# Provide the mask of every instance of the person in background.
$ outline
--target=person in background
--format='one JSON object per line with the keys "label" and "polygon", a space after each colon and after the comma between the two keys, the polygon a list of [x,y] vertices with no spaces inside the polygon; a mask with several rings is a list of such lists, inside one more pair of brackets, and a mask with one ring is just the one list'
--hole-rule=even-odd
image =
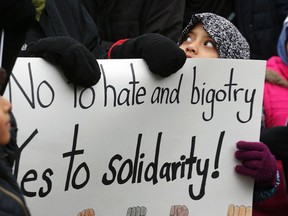
{"label": "person in background", "polygon": [[[14,117],[11,112],[12,106],[9,101],[2,96],[0,96],[0,197],[1,201],[0,206],[0,215],[30,216],[29,210],[26,204],[22,193],[13,174],[12,169],[13,165],[17,155],[18,149],[16,140],[17,134],[17,125]],[[0,72],[1,74],[7,72],[1,67]]]}
{"label": "person in background", "polygon": [[17,183],[15,176],[13,175],[12,168],[18,152],[18,146],[16,140],[18,130],[15,118],[11,111],[12,107],[9,101],[8,101],[2,96],[5,90],[21,47],[25,39],[25,35],[32,24],[35,14],[34,6],[30,0],[14,0],[12,1],[0,0],[0,26],[1,36],[0,57],[1,61],[0,70],[0,144],[0,197],[1,201],[0,206],[0,215],[30,216],[30,214],[21,191]]}
{"label": "person in background", "polygon": [[288,141],[287,136],[288,132],[287,128],[288,112],[288,54],[287,56],[288,48],[288,15],[285,21],[279,37],[277,47],[278,55],[268,59],[266,67],[266,71],[263,104],[263,125],[260,140],[266,144],[277,159],[278,168],[281,174],[281,181],[285,184],[281,184],[272,202],[268,204],[265,202],[257,203],[260,205],[263,212],[258,215],[287,215],[288,209],[287,195],[288,175]]}
{"label": "person in background", "polygon": [[266,67],[267,69],[265,86],[264,91],[264,104],[265,124],[266,128],[269,128],[277,126],[285,126],[287,122],[288,118],[288,53],[288,15],[283,25],[282,30],[278,40],[277,51],[278,49],[278,56],[274,56],[268,59]]}

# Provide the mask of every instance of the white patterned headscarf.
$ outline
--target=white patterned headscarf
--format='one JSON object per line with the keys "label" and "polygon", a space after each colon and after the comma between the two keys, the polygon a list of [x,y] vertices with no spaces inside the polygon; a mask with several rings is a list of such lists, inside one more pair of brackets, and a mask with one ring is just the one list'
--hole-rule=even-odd
{"label": "white patterned headscarf", "polygon": [[202,13],[198,14],[193,14],[189,23],[182,32],[178,40],[178,44],[181,45],[186,38],[187,35],[196,24],[202,23],[204,29],[216,43],[216,48],[220,57],[220,58],[237,59],[250,59],[250,48],[248,43],[241,33],[239,31],[231,22],[224,18],[215,14],[211,13]]}

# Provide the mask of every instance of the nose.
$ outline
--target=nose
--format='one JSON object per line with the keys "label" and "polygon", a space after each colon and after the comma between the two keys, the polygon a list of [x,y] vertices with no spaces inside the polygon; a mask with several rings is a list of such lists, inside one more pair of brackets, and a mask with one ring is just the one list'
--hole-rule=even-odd
{"label": "nose", "polygon": [[10,112],[12,109],[12,105],[7,99],[6,102],[6,106],[7,112]]}
{"label": "nose", "polygon": [[186,50],[195,54],[199,53],[198,52],[198,46],[196,42],[194,41],[195,42],[190,42],[186,48]]}

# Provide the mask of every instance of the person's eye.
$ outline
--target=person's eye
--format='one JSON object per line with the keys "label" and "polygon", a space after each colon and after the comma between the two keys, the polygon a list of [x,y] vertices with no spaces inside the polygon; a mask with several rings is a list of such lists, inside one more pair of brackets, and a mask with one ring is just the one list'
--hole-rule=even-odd
{"label": "person's eye", "polygon": [[216,48],[215,42],[214,44],[212,41],[207,41],[203,44],[205,44],[205,46],[212,48]]}
{"label": "person's eye", "polygon": [[185,41],[190,42],[192,41],[192,38],[190,36],[186,36],[188,37],[185,39]]}

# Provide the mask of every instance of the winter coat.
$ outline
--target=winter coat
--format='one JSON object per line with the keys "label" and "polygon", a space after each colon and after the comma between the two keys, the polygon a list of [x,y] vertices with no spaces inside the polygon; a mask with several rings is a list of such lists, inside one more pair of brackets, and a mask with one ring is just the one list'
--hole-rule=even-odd
{"label": "winter coat", "polygon": [[[60,36],[68,36],[74,39],[82,44],[89,50],[95,55],[93,56],[100,57],[103,53],[103,48],[99,45],[100,39],[99,32],[97,27],[93,19],[90,15],[88,11],[82,3],[82,1],[76,0],[58,1],[60,0],[46,0],[44,8],[39,16],[39,21],[35,19],[33,26],[29,30],[26,36],[25,45],[29,47],[31,45],[39,40],[43,38]],[[21,56],[25,56],[24,52],[19,55]],[[22,49],[25,51],[25,47]]]}
{"label": "winter coat", "polygon": [[235,22],[240,31],[247,40],[250,46],[251,54],[251,59],[262,59],[266,60],[275,55],[277,55],[277,43],[280,32],[282,28],[282,24],[288,13],[288,0],[234,0],[235,8],[236,20]]}
{"label": "winter coat", "polygon": [[33,5],[31,1],[29,0],[6,1],[2,0],[0,3],[0,35],[4,31],[3,55],[1,55],[2,63],[1,67],[5,69],[8,74],[7,75],[5,81],[1,84],[0,95],[3,95],[5,89],[14,65],[18,55],[21,47],[25,39],[25,35],[27,31],[30,27],[34,19],[35,15],[35,10]]}
{"label": "winter coat", "polygon": [[184,0],[132,0],[123,0],[119,1],[113,0],[84,0],[89,7],[90,13],[93,17],[95,22],[100,30],[101,39],[105,42],[111,42],[111,44],[123,38],[133,38],[146,33],[159,33],[171,39],[176,42],[178,37],[181,34],[185,2]]}
{"label": "winter coat", "polygon": [[[280,185],[277,191],[274,196],[269,199],[262,202],[256,203],[253,210],[253,215],[258,216],[268,216],[273,215],[282,216],[286,216],[288,212],[287,193],[287,179],[288,175],[287,152],[287,127],[279,127],[285,125],[287,117],[288,111],[288,89],[279,85],[273,84],[266,81],[264,88],[264,98],[263,105],[265,114],[265,118],[266,130],[262,131],[260,140],[266,144],[278,160],[277,163],[280,174]],[[273,70],[276,73],[280,75],[283,79],[287,80],[288,71],[288,67],[283,64],[282,60],[278,56],[274,56],[268,60],[267,65],[267,69]]]}
{"label": "winter coat", "polygon": [[[265,82],[264,93],[264,97],[263,101],[265,116],[265,123],[267,128],[278,126],[283,126],[286,124],[288,117],[288,88],[277,85],[267,82]],[[267,62],[267,69],[270,69],[276,72],[280,75],[286,80],[288,80],[288,65],[284,64],[280,57],[275,56],[270,58]]]}

